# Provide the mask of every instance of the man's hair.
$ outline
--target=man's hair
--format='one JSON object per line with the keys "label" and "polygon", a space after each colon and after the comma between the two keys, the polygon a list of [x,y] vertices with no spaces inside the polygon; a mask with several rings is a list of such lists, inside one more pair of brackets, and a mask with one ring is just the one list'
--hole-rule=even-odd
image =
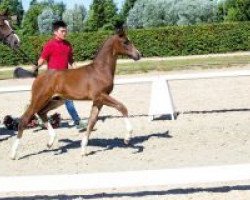
{"label": "man's hair", "polygon": [[66,28],[67,26],[67,25],[64,21],[60,20],[53,22],[52,27],[53,31],[57,31],[58,29],[62,27],[62,28]]}

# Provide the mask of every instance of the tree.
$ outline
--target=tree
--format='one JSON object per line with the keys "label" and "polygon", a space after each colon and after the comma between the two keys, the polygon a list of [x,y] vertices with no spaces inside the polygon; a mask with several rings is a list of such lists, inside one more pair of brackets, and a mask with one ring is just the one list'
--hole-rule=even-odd
{"label": "tree", "polygon": [[47,0],[39,1],[39,2],[36,0],[32,0],[30,4],[30,6],[33,5],[40,5],[44,7],[44,8],[47,7],[51,8],[55,14],[61,17],[62,17],[63,12],[64,12],[66,7],[64,3],[62,2],[60,2],[58,3],[53,0]]}
{"label": "tree", "polygon": [[84,20],[87,14],[86,8],[84,6],[76,4],[73,10],[67,10],[63,13],[63,17],[62,17],[65,22],[66,22],[68,26],[68,30],[71,32],[78,32],[83,30],[84,26]]}
{"label": "tree", "polygon": [[62,19],[66,22],[68,26],[67,27],[69,32],[74,32],[74,12],[76,11],[72,10],[65,10],[62,16]]}
{"label": "tree", "polygon": [[172,25],[184,25],[201,23],[205,23],[215,21],[217,6],[212,0],[161,0],[150,1],[148,0],[137,0],[133,8],[129,12],[127,19],[127,23],[129,27],[138,28],[157,26]]}
{"label": "tree", "polygon": [[20,26],[23,18],[24,10],[22,4],[23,3],[19,0],[11,0],[10,8],[9,8],[12,14],[12,15],[16,16],[16,21],[14,23],[15,25]]}
{"label": "tree", "polygon": [[219,14],[223,20],[228,21],[249,21],[250,19],[250,0],[225,0],[219,3]]}
{"label": "tree", "polygon": [[105,18],[104,19],[104,23],[102,27],[101,27],[102,29],[113,30],[116,24],[119,19],[119,17],[117,13],[117,9],[115,4],[113,0],[105,0],[104,3],[104,14]]}
{"label": "tree", "polygon": [[58,2],[60,3],[54,3],[51,7],[56,15],[58,15],[61,19],[64,11],[65,11],[66,7],[66,5],[62,2]]}
{"label": "tree", "polygon": [[113,29],[115,25],[119,19],[119,17],[117,13],[117,9],[115,4],[114,4],[113,0],[93,0],[93,2],[90,8],[87,19],[85,23],[85,30],[94,31],[94,30],[103,29]]}
{"label": "tree", "polygon": [[74,5],[79,7],[77,8],[80,10],[81,14],[83,17],[85,19],[87,15],[87,9],[83,6],[85,5]]}
{"label": "tree", "polygon": [[0,0],[0,12],[4,12],[4,11],[8,10],[9,14],[13,16],[16,16],[16,19],[12,21],[13,24],[17,26],[20,26],[23,16],[24,12],[22,5],[22,2],[19,0]]}
{"label": "tree", "polygon": [[[173,1],[169,1],[159,0],[154,3],[155,2],[149,2],[145,8],[145,9],[144,13],[142,17],[143,23],[143,27],[157,27],[167,25],[172,25],[176,23],[177,16],[175,11],[174,13],[174,10]],[[161,5],[165,4],[164,5],[164,6]]]}
{"label": "tree", "polygon": [[60,17],[58,18],[61,19],[62,13],[65,9],[65,5],[62,3],[55,3],[54,0],[47,0],[41,1],[33,0],[30,5],[29,9],[25,14],[22,23],[23,34],[30,35],[38,34],[39,32],[38,21],[38,17],[42,12],[44,9],[48,7],[52,9],[54,14]]}
{"label": "tree", "polygon": [[195,0],[185,1],[183,0],[182,2],[178,2],[176,5],[176,9],[174,10],[178,11],[178,17],[177,24],[180,25],[185,25],[203,23],[212,22],[214,18],[214,10],[213,5],[214,7],[213,1],[207,0]]}
{"label": "tree", "polygon": [[0,12],[3,13],[9,9],[10,1],[11,0],[1,0],[0,3]]}
{"label": "tree", "polygon": [[75,25],[74,27],[74,31],[77,32],[82,31],[84,28],[84,21],[87,15],[87,11],[85,7],[82,5],[75,5],[74,9],[76,12],[74,16]]}
{"label": "tree", "polygon": [[97,30],[104,25],[104,1],[100,0],[93,0],[93,2],[91,6],[90,7],[88,18],[85,25],[87,30],[92,30],[90,31]]}
{"label": "tree", "polygon": [[42,13],[38,16],[38,22],[39,32],[42,34],[47,34],[52,33],[52,23],[57,20],[59,20],[59,16],[55,14],[54,13],[52,9],[50,8],[45,8]]}
{"label": "tree", "polygon": [[124,3],[120,13],[120,15],[123,21],[126,21],[126,19],[130,10],[132,9],[134,5],[137,0],[125,0],[125,3]]}
{"label": "tree", "polygon": [[31,6],[37,4],[37,0],[31,0],[30,5]]}
{"label": "tree", "polygon": [[23,34],[28,35],[33,35],[37,34],[39,29],[38,30],[38,25],[37,18],[42,12],[44,8],[44,6],[43,5],[39,5],[35,4],[35,5],[30,6],[30,8],[26,13],[22,22],[22,24]]}

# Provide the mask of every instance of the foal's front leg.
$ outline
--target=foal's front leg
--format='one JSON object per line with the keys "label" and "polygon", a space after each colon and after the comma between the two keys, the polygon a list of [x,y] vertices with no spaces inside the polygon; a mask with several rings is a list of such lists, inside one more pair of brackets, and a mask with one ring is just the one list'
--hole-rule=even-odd
{"label": "foal's front leg", "polygon": [[119,112],[121,112],[124,118],[125,126],[126,124],[127,133],[124,139],[124,143],[128,145],[131,138],[133,130],[133,128],[128,118],[128,111],[125,105],[124,105],[120,102],[110,96],[106,94],[102,94],[101,97],[103,105],[105,105],[116,108]]}
{"label": "foal's front leg", "polygon": [[82,150],[81,151],[81,155],[83,156],[87,155],[87,146],[89,138],[90,135],[92,130],[96,123],[98,118],[98,115],[102,107],[102,105],[101,104],[97,104],[94,102],[92,106],[92,107],[88,122],[87,130],[84,134],[82,139],[81,146]]}

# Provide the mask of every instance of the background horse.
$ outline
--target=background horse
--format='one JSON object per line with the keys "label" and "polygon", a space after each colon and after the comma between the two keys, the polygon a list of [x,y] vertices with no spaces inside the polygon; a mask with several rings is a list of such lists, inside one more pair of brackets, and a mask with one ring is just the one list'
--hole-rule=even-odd
{"label": "background horse", "polygon": [[18,36],[15,33],[11,27],[9,21],[8,22],[9,16],[8,18],[7,10],[4,14],[0,14],[0,39],[3,43],[8,45],[9,46],[14,49],[18,49],[20,44],[20,40]]}
{"label": "background horse", "polygon": [[32,95],[31,102],[25,113],[22,116],[18,128],[18,133],[11,152],[11,158],[15,160],[20,140],[22,136],[23,132],[33,115],[37,114],[43,121],[48,130],[50,137],[48,144],[49,149],[53,145],[56,135],[51,125],[48,121],[47,112],[56,108],[63,104],[65,99],[78,100],[92,100],[93,102],[91,111],[88,122],[87,130],[83,135],[81,145],[82,156],[87,154],[86,148],[90,134],[98,118],[98,115],[103,105],[109,106],[114,108],[121,112],[124,118],[126,126],[128,132],[125,137],[124,142],[128,144],[133,130],[128,118],[128,110],[122,103],[109,96],[113,89],[114,83],[114,77],[118,55],[126,55],[135,60],[139,60],[141,56],[139,52],[129,40],[126,35],[123,29],[119,29],[116,34],[107,39],[97,54],[92,63],[77,69],[71,69],[63,71],[48,71],[40,75],[34,80],[32,88]]}

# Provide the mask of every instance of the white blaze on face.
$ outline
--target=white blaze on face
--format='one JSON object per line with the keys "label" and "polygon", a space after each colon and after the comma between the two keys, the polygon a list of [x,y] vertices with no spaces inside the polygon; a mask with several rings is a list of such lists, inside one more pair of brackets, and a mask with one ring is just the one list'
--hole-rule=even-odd
{"label": "white blaze on face", "polygon": [[4,22],[6,25],[10,27],[10,25],[8,21],[6,20],[4,20]]}

